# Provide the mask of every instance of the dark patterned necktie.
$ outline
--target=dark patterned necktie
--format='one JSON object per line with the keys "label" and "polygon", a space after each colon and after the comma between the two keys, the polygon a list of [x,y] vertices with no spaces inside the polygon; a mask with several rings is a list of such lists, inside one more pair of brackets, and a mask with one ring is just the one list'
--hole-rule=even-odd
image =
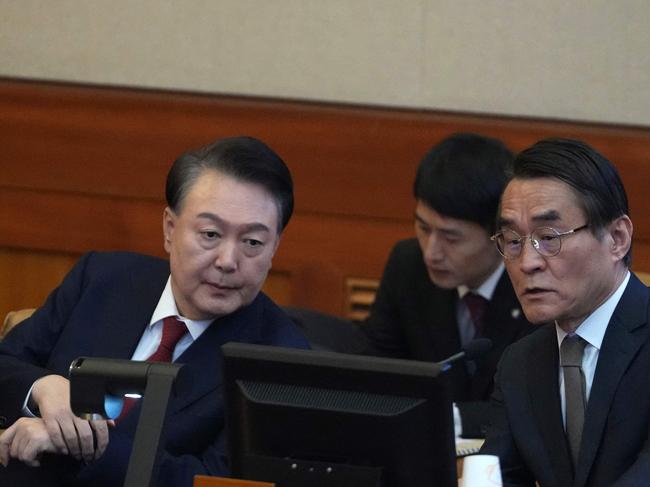
{"label": "dark patterned necktie", "polygon": [[481,337],[484,333],[484,326],[483,317],[488,303],[487,299],[480,295],[472,292],[469,292],[464,295],[463,300],[469,311],[471,319],[474,325],[475,331],[475,337]]}
{"label": "dark patterned necktie", "polygon": [[574,469],[577,463],[583,427],[586,404],[585,396],[586,386],[584,373],[582,367],[582,360],[586,341],[577,335],[569,336],[567,335],[562,342],[560,349],[560,360],[563,373],[566,404],[566,432],[571,452]]}

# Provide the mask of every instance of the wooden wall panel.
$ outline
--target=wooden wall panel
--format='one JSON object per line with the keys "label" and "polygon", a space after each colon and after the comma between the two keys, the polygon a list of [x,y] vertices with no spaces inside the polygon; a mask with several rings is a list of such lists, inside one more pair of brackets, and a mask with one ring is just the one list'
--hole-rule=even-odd
{"label": "wooden wall panel", "polygon": [[566,136],[582,139],[598,148],[618,165],[630,196],[631,214],[635,225],[634,268],[650,271],[650,201],[647,197],[650,169],[650,129],[487,116],[241,98],[6,80],[0,81],[0,250],[4,250],[0,304],[19,299],[9,289],[22,286],[5,267],[20,252],[32,255],[36,266],[46,254],[58,262],[61,256],[77,256],[88,250],[130,250],[163,256],[161,228],[164,180],[169,165],[182,151],[228,135],[249,134],[265,140],[284,157],[295,179],[296,211],[282,241],[267,288],[283,304],[306,306],[340,314],[346,306],[345,278],[378,278],[393,242],[412,234],[412,181],[417,163],[426,150],[440,139],[457,131],[473,131],[501,138],[516,152],[546,136]]}
{"label": "wooden wall panel", "polygon": [[5,315],[10,311],[25,308],[32,308],[37,307],[44,302],[50,291],[58,285],[77,259],[79,255],[56,252],[45,252],[29,250],[1,248],[0,253],[0,276],[2,276],[2,284],[0,288],[0,324],[4,319]]}

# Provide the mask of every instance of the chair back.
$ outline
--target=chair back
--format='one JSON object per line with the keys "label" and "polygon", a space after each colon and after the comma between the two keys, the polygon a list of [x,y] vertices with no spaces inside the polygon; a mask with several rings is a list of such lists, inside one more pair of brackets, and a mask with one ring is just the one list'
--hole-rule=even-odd
{"label": "chair back", "polygon": [[36,308],[26,308],[14,311],[10,311],[6,316],[2,326],[0,329],[0,339],[4,338],[6,335],[14,326],[28,318],[32,315]]}

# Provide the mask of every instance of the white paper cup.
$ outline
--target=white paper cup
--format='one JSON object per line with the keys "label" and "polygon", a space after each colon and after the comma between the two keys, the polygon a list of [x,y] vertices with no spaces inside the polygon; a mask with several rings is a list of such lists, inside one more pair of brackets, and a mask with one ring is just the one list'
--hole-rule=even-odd
{"label": "white paper cup", "polygon": [[471,455],[465,457],[463,460],[462,483],[463,487],[502,487],[502,481],[499,460],[497,456],[493,455]]}

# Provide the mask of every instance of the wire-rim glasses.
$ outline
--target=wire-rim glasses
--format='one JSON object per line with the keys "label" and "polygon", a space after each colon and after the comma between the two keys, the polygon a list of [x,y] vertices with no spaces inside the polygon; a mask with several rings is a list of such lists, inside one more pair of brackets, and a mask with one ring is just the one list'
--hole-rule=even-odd
{"label": "wire-rim glasses", "polygon": [[530,234],[525,236],[521,236],[513,230],[507,229],[502,230],[490,237],[495,243],[500,254],[507,259],[513,259],[520,256],[527,239],[529,239],[534,249],[541,255],[545,257],[552,257],[558,255],[561,249],[562,237],[571,235],[590,226],[586,224],[579,227],[564,232],[560,232],[551,227],[540,227],[536,229]]}

